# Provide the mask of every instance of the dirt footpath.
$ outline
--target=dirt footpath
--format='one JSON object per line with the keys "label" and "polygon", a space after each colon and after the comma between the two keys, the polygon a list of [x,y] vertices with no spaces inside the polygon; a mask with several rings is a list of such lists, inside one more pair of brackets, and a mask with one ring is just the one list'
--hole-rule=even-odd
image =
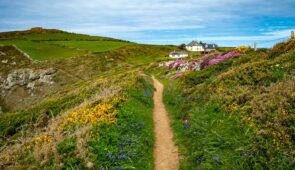
{"label": "dirt footpath", "polygon": [[171,128],[169,119],[168,114],[163,103],[163,84],[161,84],[158,80],[153,77],[154,86],[156,89],[153,99],[154,103],[153,117],[155,130],[155,136],[156,136],[154,152],[155,164],[155,170],[176,170],[179,168],[179,164],[178,149],[175,145],[173,141],[173,133]]}

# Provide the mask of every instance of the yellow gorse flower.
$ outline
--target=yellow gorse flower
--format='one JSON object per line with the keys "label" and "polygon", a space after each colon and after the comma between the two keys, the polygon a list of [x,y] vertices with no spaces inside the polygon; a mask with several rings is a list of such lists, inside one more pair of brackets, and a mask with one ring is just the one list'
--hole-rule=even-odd
{"label": "yellow gorse flower", "polygon": [[34,142],[32,142],[36,145],[40,145],[50,143],[52,142],[52,138],[48,135],[44,135],[42,136],[37,136],[34,138]]}
{"label": "yellow gorse flower", "polygon": [[233,50],[239,53],[244,54],[250,50],[251,49],[247,46],[241,46],[236,48]]}
{"label": "yellow gorse flower", "polygon": [[116,122],[116,116],[118,112],[115,107],[115,105],[123,100],[125,100],[121,97],[115,97],[105,102],[101,103],[89,108],[85,107],[80,108],[74,111],[68,115],[66,117],[60,125],[59,128],[60,130],[66,127],[72,126],[75,125],[80,125],[95,124],[99,122],[114,123]]}

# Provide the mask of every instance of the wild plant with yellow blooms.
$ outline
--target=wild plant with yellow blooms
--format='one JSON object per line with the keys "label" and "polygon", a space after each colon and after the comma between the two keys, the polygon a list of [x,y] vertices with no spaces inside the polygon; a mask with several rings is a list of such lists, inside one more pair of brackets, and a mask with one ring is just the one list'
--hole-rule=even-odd
{"label": "wild plant with yellow blooms", "polygon": [[240,46],[236,48],[233,50],[239,53],[244,54],[250,50],[251,49],[247,46]]}
{"label": "wild plant with yellow blooms", "polygon": [[99,122],[111,123],[115,123],[116,121],[116,117],[118,113],[116,106],[118,103],[124,100],[124,98],[120,97],[114,97],[114,98],[106,100],[103,102],[98,104],[93,107],[82,107],[72,112],[68,115],[65,118],[59,126],[60,131],[61,130],[67,127],[78,125],[84,125],[91,124],[89,125],[95,124]]}
{"label": "wild plant with yellow blooms", "polygon": [[50,143],[52,142],[52,138],[48,135],[44,135],[40,136],[36,136],[33,141],[34,144],[36,145],[40,145]]}

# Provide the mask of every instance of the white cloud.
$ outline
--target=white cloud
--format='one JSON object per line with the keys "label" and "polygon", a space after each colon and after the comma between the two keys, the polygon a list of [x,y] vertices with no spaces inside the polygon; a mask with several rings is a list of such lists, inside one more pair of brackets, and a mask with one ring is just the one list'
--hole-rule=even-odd
{"label": "white cloud", "polygon": [[[289,29],[285,30],[269,32],[266,32],[259,36],[211,36],[205,37],[207,36],[191,37],[170,38],[160,39],[140,40],[136,40],[140,42],[152,44],[154,43],[159,44],[176,44],[187,43],[193,40],[197,40],[202,41],[213,43],[217,43],[222,46],[226,46],[234,44],[239,45],[251,45],[255,42],[257,42],[259,47],[270,47],[275,44],[286,40],[290,38],[290,36],[292,29]],[[295,31],[295,27],[293,30]]]}
{"label": "white cloud", "polygon": [[[251,20],[253,16],[264,17],[295,17],[295,13],[291,12],[295,5],[294,0],[236,0],[108,0],[49,0],[45,1],[39,0],[21,0],[23,1],[0,0],[0,16],[0,29],[4,30],[3,25],[7,25],[11,28],[18,29],[39,26],[62,29],[73,32],[116,37],[135,41],[140,40],[159,42],[179,42],[188,41],[195,38],[207,41],[261,41],[274,39],[289,35],[289,30],[275,31],[271,30],[283,29],[287,28],[279,28],[274,25],[266,26],[263,28],[257,28],[258,36],[254,36],[252,31],[251,36],[247,36],[250,29],[255,29],[257,23],[244,24],[245,20]],[[215,29],[203,35],[204,30],[212,28],[213,26]],[[220,27],[221,32],[231,36],[224,35],[218,36],[218,30]],[[245,24],[245,30],[237,30]],[[238,32],[241,36],[233,36]],[[159,34],[152,34],[157,31]],[[188,34],[186,37],[182,34]]]}

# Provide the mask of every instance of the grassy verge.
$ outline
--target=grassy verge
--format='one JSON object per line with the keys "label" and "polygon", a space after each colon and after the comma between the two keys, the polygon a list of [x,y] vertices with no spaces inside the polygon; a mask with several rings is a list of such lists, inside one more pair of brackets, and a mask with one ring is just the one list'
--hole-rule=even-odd
{"label": "grassy verge", "polygon": [[90,140],[89,145],[91,151],[95,156],[95,163],[106,169],[139,169],[143,168],[153,170],[153,143],[154,139],[153,134],[152,109],[153,107],[151,95],[152,90],[151,86],[141,90],[135,89],[129,90],[127,100],[127,102],[121,105],[119,109],[118,122],[116,124],[109,126],[105,124],[96,125],[92,130],[92,132],[101,134],[99,138],[94,138]]}
{"label": "grassy verge", "polygon": [[164,101],[172,119],[172,125],[176,134],[176,141],[180,148],[180,152],[185,158],[181,163],[180,169],[194,169],[197,167],[203,169],[231,169],[233,166],[237,169],[243,169],[248,167],[241,164],[245,158],[247,148],[246,147],[248,140],[247,129],[241,125],[238,117],[231,116],[225,113],[220,104],[213,102],[208,102],[204,99],[199,98],[191,99],[181,95],[180,89],[175,88],[174,84],[166,84],[164,92]]}
{"label": "grassy verge", "polygon": [[[140,76],[135,73],[130,73],[128,79],[125,74],[109,77],[111,80],[98,79],[87,83],[82,83],[58,93],[55,97],[61,100],[55,100],[51,103],[44,101],[41,105],[22,113],[26,116],[23,116],[5,113],[5,119],[7,123],[1,124],[2,135],[15,135],[11,137],[7,136],[10,142],[2,141],[2,146],[0,154],[0,168],[51,169],[137,169],[144,167],[147,169],[153,169],[153,151],[154,139],[153,134],[152,111],[153,106],[152,99],[153,86],[150,78]],[[18,132],[15,131],[23,125],[30,126]],[[66,98],[72,96],[65,101],[59,96],[62,95]],[[34,115],[35,120],[31,119]],[[45,109],[44,114],[41,113]],[[4,120],[4,116],[0,120]],[[7,131],[10,129],[14,131]]]}
{"label": "grassy verge", "polygon": [[194,169],[198,168],[205,169],[294,169],[295,165],[294,158],[294,106],[294,59],[293,40],[278,45],[270,51],[266,51],[250,52],[239,58],[231,59],[226,61],[199,71],[188,71],[181,77],[175,80],[166,80],[171,76],[171,72],[175,74],[176,70],[170,70],[166,68],[154,70],[152,68],[148,71],[156,73],[157,76],[164,79],[166,87],[164,91],[164,101],[172,120],[172,124],[176,135],[176,139],[183,157],[181,161],[181,169]]}

